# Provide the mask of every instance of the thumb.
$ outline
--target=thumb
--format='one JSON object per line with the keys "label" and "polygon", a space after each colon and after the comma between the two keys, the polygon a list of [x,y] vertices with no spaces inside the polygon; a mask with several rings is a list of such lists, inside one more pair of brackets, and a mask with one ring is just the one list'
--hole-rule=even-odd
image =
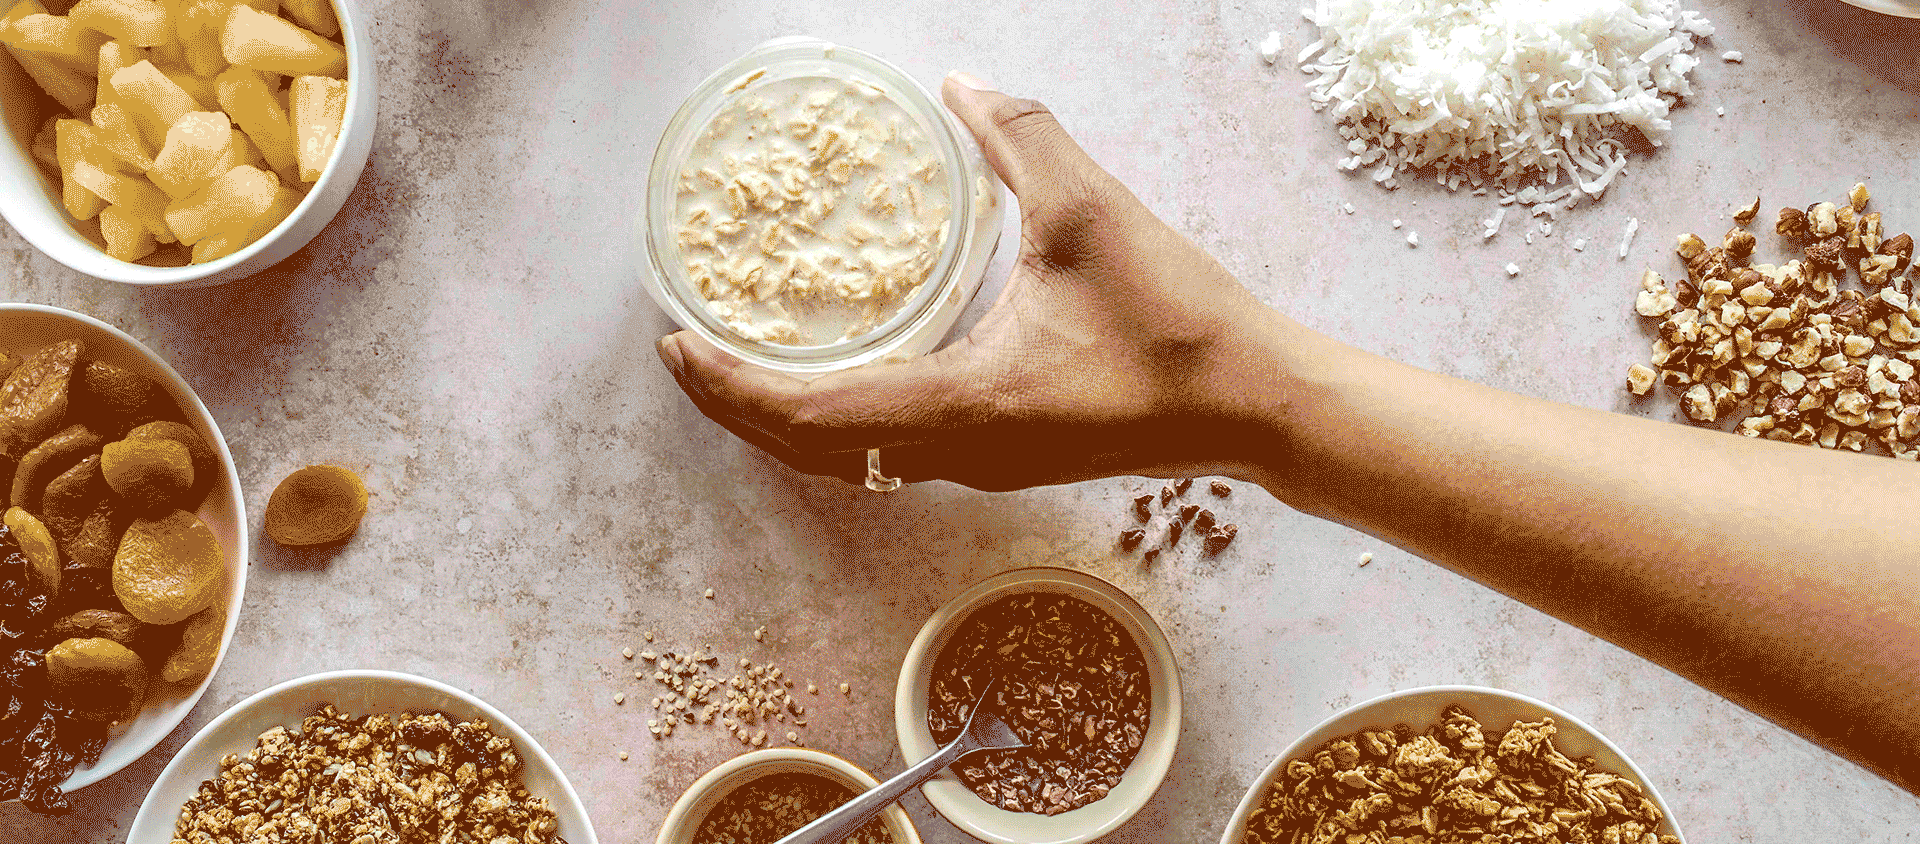
{"label": "thumb", "polygon": [[1067,133],[1049,109],[1035,100],[1014,98],[993,89],[976,77],[957,71],[947,76],[941,89],[944,102],[974,134],[993,169],[1027,207],[1045,207],[1065,193],[1084,189],[1096,174],[1104,178],[1105,174]]}

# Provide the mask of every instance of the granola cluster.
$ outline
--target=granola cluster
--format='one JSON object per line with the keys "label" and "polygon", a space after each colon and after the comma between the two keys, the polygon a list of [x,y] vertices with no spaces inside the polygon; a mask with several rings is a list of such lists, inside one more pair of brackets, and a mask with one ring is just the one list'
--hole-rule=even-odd
{"label": "granola cluster", "polygon": [[1508,844],[1678,844],[1676,837],[1656,834],[1663,815],[1632,780],[1596,769],[1592,759],[1571,760],[1553,747],[1557,728],[1550,717],[1537,722],[1516,722],[1504,733],[1488,733],[1463,708],[1450,706],[1439,724],[1421,734],[1402,724],[1392,730],[1368,730],[1331,742],[1307,758],[1289,762],[1249,821],[1243,844],[1455,844],[1496,841]]}
{"label": "granola cluster", "polygon": [[206,781],[181,810],[172,844],[560,844],[556,817],[544,798],[530,796],[517,780],[522,763],[508,738],[494,734],[483,719],[453,724],[444,714],[371,715],[357,721],[329,706],[304,720],[297,733],[278,726],[266,732],[246,755],[223,758],[218,776]]}
{"label": "granola cluster", "polygon": [[[1781,208],[1775,230],[1803,255],[1780,266],[1751,263],[1756,239],[1746,228],[1735,227],[1713,248],[1693,233],[1679,236],[1677,252],[1686,263],[1688,278],[1669,284],[1651,269],[1643,275],[1635,311],[1660,322],[1650,364],[1633,364],[1628,371],[1628,386],[1635,395],[1647,395],[1658,381],[1679,395],[1683,414],[1695,423],[1714,424],[1744,412],[1736,430],[1742,435],[1861,451],[1876,441],[1893,457],[1920,459],[1920,307],[1910,299],[1911,236],[1883,237],[1881,214],[1866,211],[1869,195],[1864,185],[1855,185],[1845,203],[1818,202],[1807,209]],[[1744,226],[1757,212],[1758,200],[1735,217]],[[1844,285],[1850,271],[1858,274],[1858,288]]]}

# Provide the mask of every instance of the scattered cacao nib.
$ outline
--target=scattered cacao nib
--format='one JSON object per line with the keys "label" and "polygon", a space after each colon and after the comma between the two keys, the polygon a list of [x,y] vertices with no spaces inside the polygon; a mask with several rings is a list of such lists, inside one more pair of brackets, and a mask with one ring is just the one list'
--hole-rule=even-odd
{"label": "scattered cacao nib", "polygon": [[1175,520],[1170,523],[1168,533],[1168,546],[1177,545],[1183,532],[1183,521]]}
{"label": "scattered cacao nib", "polygon": [[1185,504],[1179,510],[1179,517],[1182,522],[1191,521],[1199,510],[1199,506],[1194,504]]}
{"label": "scattered cacao nib", "polygon": [[1161,553],[1160,548],[1153,548],[1143,552],[1143,564],[1150,564],[1154,562]]}
{"label": "scattered cacao nib", "polygon": [[1203,532],[1208,531],[1216,524],[1216,518],[1212,510],[1202,509],[1198,511],[1194,523],[1195,529]]}
{"label": "scattered cacao nib", "polygon": [[1217,554],[1228,546],[1237,534],[1237,525],[1229,524],[1215,529],[1209,533],[1203,543],[1204,550],[1208,555]]}
{"label": "scattered cacao nib", "polygon": [[1211,482],[1209,487],[1211,494],[1217,497],[1226,497],[1230,495],[1232,490],[1230,486],[1224,482],[1216,480]]}
{"label": "scattered cacao nib", "polygon": [[1195,480],[1192,478],[1183,477],[1178,479],[1174,483],[1174,488],[1177,493],[1183,495],[1187,492]]}
{"label": "scattered cacao nib", "polygon": [[1154,495],[1143,495],[1133,498],[1134,510],[1139,520],[1143,522],[1148,521],[1151,517],[1150,507],[1154,500]]}
{"label": "scattered cacao nib", "polygon": [[1123,530],[1120,536],[1120,545],[1125,550],[1131,551],[1142,543],[1145,537],[1145,531],[1141,529],[1136,529]]}
{"label": "scattered cacao nib", "polygon": [[1163,486],[1159,496],[1160,505],[1164,506],[1170,502],[1175,494],[1173,488],[1170,486]]}

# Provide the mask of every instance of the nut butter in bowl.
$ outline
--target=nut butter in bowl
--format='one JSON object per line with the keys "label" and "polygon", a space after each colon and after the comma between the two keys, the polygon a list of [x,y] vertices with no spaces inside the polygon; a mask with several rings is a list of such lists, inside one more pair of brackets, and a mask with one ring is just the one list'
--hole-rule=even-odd
{"label": "nut butter in bowl", "polygon": [[646,260],[641,283],[676,323],[750,363],[803,375],[926,354],[939,344],[977,293],[997,244],[1004,204],[1002,187],[967,130],[915,79],[875,55],[813,38],[793,37],[766,42],[708,77],[670,120],[655,152],[637,240]]}

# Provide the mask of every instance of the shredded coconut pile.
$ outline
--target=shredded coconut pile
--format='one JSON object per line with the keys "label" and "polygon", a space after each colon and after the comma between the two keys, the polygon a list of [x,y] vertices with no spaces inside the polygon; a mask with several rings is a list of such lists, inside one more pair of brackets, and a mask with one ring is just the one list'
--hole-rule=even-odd
{"label": "shredded coconut pile", "polygon": [[1697,12],[1681,10],[1675,0],[1316,0],[1303,16],[1319,27],[1320,38],[1298,54],[1315,110],[1333,109],[1350,154],[1338,163],[1346,171],[1370,168],[1373,181],[1393,189],[1398,173],[1430,167],[1436,181],[1451,189],[1492,184],[1504,204],[1518,203],[1551,217],[1554,202],[1571,209],[1583,195],[1598,198],[1625,166],[1629,148],[1616,136],[1620,127],[1633,127],[1657,147],[1669,132],[1668,108],[1692,93],[1687,76],[1700,61],[1692,53],[1696,39],[1711,36],[1714,27]]}

